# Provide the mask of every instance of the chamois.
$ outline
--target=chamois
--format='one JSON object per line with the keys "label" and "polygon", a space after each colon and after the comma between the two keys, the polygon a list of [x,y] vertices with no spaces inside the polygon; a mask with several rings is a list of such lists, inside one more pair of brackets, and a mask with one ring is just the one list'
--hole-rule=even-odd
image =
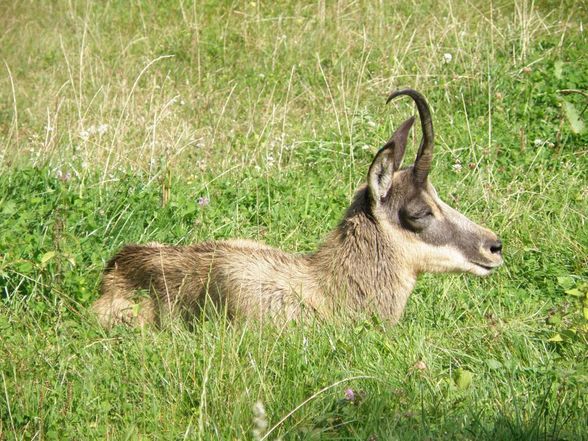
{"label": "chamois", "polygon": [[223,310],[231,318],[269,319],[275,321],[296,320],[308,315],[328,317],[338,312],[351,315],[376,314],[392,324],[399,320],[419,274],[426,272],[467,272],[483,277],[502,264],[502,243],[493,232],[478,225],[440,200],[428,177],[432,162],[434,131],[429,107],[423,95],[411,88],[392,93],[386,102],[402,95],[410,96],[416,104],[421,123],[422,137],[414,165],[401,168],[409,132],[415,120],[414,116],[403,122],[387,143],[378,151],[368,171],[366,184],[357,191],[342,220],[317,251],[304,255],[292,255],[258,242],[243,240],[208,241],[187,246],[169,246],[160,244],[126,245],[107,265],[102,279],[101,296],[92,306],[102,326],[109,327],[117,323],[137,324],[160,323],[166,317],[176,314],[189,318],[195,316],[207,302]]}

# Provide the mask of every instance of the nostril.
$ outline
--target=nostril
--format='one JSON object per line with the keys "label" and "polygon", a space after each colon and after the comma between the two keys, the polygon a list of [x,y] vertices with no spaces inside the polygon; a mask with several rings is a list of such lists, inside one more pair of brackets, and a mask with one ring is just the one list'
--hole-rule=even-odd
{"label": "nostril", "polygon": [[502,242],[499,240],[498,240],[490,245],[490,249],[491,253],[496,254],[497,254],[501,253],[502,249]]}

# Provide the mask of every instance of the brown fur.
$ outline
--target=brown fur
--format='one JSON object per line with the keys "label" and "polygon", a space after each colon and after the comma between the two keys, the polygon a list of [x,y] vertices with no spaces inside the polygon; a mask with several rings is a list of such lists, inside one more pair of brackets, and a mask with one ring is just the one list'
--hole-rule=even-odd
{"label": "brown fur", "polygon": [[441,201],[421,169],[417,179],[413,167],[399,169],[412,119],[406,121],[374,159],[368,175],[368,184],[357,192],[342,221],[316,252],[306,255],[293,255],[257,242],[242,240],[216,241],[181,247],[154,244],[125,246],[107,265],[102,282],[102,294],[92,307],[105,327],[118,323],[160,323],[168,316],[180,315],[189,318],[199,314],[207,303],[230,316],[279,321],[295,320],[307,316],[328,317],[335,313],[358,315],[375,313],[394,324],[399,320],[419,274],[423,272],[467,271],[477,275],[485,275],[502,263],[501,245],[494,233],[477,225]]}

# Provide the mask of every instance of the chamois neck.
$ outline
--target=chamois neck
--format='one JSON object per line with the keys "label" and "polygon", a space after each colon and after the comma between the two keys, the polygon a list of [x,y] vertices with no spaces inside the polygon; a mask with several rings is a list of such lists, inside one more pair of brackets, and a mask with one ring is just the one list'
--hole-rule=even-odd
{"label": "chamois neck", "polygon": [[318,283],[337,307],[362,313],[375,313],[393,322],[399,320],[417,277],[405,264],[402,255],[370,213],[367,189],[362,189],[356,195],[353,202],[338,226],[316,252],[308,257]]}

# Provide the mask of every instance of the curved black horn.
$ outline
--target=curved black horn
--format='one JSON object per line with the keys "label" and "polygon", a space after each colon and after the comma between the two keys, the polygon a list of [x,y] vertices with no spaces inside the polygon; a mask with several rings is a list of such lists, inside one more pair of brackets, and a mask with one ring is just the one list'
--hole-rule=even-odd
{"label": "curved black horn", "polygon": [[415,177],[418,183],[424,183],[427,177],[431,167],[434,141],[434,133],[430,110],[425,98],[422,94],[412,89],[404,89],[390,93],[386,103],[399,96],[404,95],[408,95],[415,101],[421,122],[422,132],[422,138],[413,168]]}

